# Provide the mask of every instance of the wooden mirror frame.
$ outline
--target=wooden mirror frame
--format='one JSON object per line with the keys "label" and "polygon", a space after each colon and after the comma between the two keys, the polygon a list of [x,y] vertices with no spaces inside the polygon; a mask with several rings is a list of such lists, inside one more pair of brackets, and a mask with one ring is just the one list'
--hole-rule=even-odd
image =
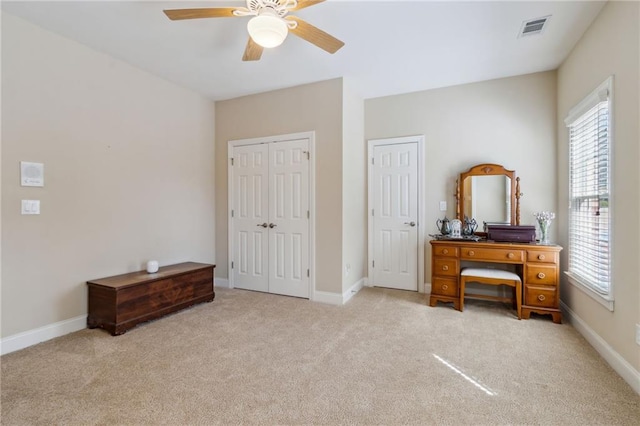
{"label": "wooden mirror frame", "polygon": [[510,178],[510,184],[511,188],[510,192],[511,214],[510,221],[511,225],[520,225],[520,205],[519,200],[522,195],[520,191],[520,178],[515,176],[515,171],[505,169],[502,165],[485,163],[477,165],[472,167],[467,171],[460,174],[459,178],[456,182],[456,218],[462,221],[464,220],[464,180],[469,176],[478,176],[503,175]]}

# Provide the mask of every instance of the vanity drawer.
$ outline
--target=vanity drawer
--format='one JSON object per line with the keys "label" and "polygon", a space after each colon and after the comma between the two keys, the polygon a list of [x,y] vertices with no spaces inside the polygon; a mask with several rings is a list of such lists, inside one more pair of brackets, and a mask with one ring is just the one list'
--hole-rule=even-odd
{"label": "vanity drawer", "polygon": [[557,295],[556,288],[554,287],[535,286],[525,285],[524,305],[549,308],[557,308],[557,302],[556,304]]}
{"label": "vanity drawer", "polygon": [[432,285],[431,294],[456,297],[459,296],[458,288],[458,282],[456,278],[444,278],[434,277]]}
{"label": "vanity drawer", "polygon": [[510,262],[517,263],[522,263],[524,260],[524,251],[515,249],[514,250],[508,249],[485,248],[477,247],[462,247],[461,259],[467,260],[488,261],[510,263]]}
{"label": "vanity drawer", "polygon": [[556,252],[541,250],[527,250],[527,262],[533,262],[552,263],[554,264],[558,262],[558,253]]}
{"label": "vanity drawer", "polygon": [[557,274],[557,265],[538,265],[526,264],[525,280],[526,284],[543,285],[550,285],[554,286],[558,283],[556,282]]}
{"label": "vanity drawer", "polygon": [[433,249],[433,254],[434,256],[438,256],[457,257],[458,255],[459,248],[454,246],[435,246]]}
{"label": "vanity drawer", "polygon": [[441,275],[450,276],[458,276],[459,272],[458,264],[458,260],[454,258],[441,258],[437,257],[439,258],[434,258],[434,268],[431,274],[441,276]]}

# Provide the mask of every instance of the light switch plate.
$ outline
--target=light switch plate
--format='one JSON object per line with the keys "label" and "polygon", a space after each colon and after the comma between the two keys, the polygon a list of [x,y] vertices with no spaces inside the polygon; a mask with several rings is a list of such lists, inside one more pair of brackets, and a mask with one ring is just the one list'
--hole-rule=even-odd
{"label": "light switch plate", "polygon": [[22,204],[21,213],[24,215],[36,215],[40,214],[40,200],[22,200]]}
{"label": "light switch plate", "polygon": [[443,212],[447,210],[447,205],[446,201],[440,201],[439,205],[440,211],[444,211]]}

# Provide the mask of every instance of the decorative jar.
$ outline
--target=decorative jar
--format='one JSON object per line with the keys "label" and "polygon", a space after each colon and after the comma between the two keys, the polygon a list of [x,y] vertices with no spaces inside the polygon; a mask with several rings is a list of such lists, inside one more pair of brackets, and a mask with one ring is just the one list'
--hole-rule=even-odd
{"label": "decorative jar", "polygon": [[155,273],[158,271],[159,267],[158,261],[154,260],[151,260],[147,262],[147,272],[150,273]]}

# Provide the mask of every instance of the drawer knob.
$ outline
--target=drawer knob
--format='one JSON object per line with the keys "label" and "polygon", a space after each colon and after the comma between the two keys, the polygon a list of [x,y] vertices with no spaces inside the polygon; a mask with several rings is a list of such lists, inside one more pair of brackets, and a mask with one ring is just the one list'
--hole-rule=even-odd
{"label": "drawer knob", "polygon": [[542,295],[538,295],[537,298],[538,300],[542,302],[543,301],[546,299],[544,295],[540,294]]}
{"label": "drawer knob", "polygon": [[513,259],[515,257],[514,253],[510,253],[512,252],[508,253],[507,257],[510,259]]}
{"label": "drawer knob", "polygon": [[446,255],[447,254],[449,253],[448,249],[444,249],[443,248],[442,253]]}
{"label": "drawer knob", "polygon": [[472,250],[471,249],[468,253],[469,256],[474,256],[475,254],[476,253]]}
{"label": "drawer knob", "polygon": [[442,268],[443,271],[448,271],[449,269],[448,265],[443,265]]}
{"label": "drawer knob", "polygon": [[448,288],[448,285],[444,284],[443,286],[442,284],[442,289],[445,290],[449,289]]}
{"label": "drawer knob", "polygon": [[537,278],[542,279],[544,279],[546,275],[542,272],[541,272],[537,274]]}
{"label": "drawer knob", "polygon": [[545,255],[544,254],[540,254],[539,256],[538,254],[538,258],[539,260],[543,260],[545,259]]}

